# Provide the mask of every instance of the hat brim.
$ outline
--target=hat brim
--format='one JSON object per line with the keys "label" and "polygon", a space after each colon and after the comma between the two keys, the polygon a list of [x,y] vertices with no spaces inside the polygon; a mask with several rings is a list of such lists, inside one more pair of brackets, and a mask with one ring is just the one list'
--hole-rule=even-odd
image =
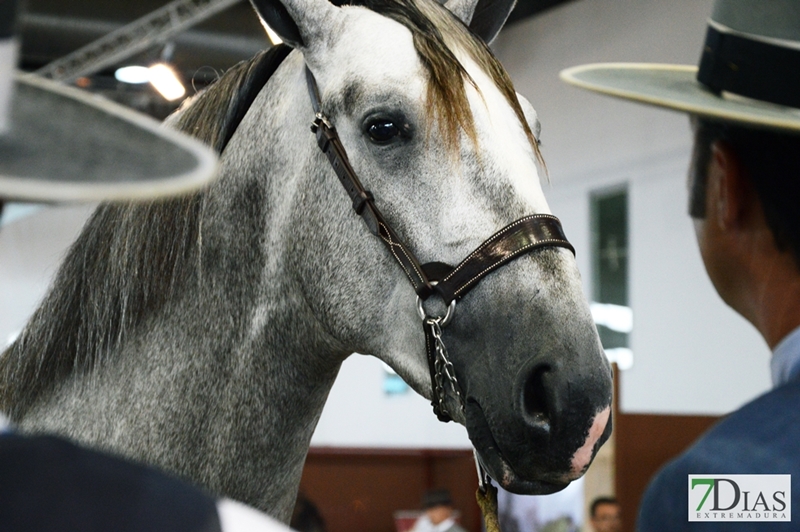
{"label": "hat brim", "polygon": [[696,80],[697,67],[689,65],[623,63],[599,63],[572,67],[561,72],[560,77],[564,82],[592,91],[616,97],[711,118],[747,124],[756,127],[800,131],[800,110],[736,96],[725,93],[721,96],[710,91]]}
{"label": "hat brim", "polygon": [[218,158],[212,150],[196,140],[163,126],[151,118],[94,95],[33,76],[17,75],[14,86],[10,132],[0,137],[0,198],[25,201],[64,202],[115,200],[144,200],[190,192],[203,186],[215,176]]}

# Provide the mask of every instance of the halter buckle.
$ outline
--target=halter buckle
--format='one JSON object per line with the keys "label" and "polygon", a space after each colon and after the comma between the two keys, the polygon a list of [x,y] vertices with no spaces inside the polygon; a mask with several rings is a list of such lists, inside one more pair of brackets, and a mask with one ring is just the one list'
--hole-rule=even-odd
{"label": "halter buckle", "polygon": [[311,131],[315,134],[320,127],[320,125],[324,125],[328,130],[333,130],[334,127],[327,117],[321,112],[317,112],[311,126]]}

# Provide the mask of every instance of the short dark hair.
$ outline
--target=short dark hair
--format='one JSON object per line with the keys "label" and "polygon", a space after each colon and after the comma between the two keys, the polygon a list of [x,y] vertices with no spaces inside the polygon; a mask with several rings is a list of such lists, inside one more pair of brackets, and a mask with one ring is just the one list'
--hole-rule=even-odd
{"label": "short dark hair", "polygon": [[591,505],[590,510],[590,515],[595,518],[597,507],[604,504],[620,505],[615,497],[606,496],[602,496],[594,499]]}
{"label": "short dark hair", "polygon": [[738,158],[760,201],[767,224],[771,231],[777,250],[791,252],[796,264],[800,269],[800,133],[794,134],[776,130],[748,128],[734,123],[698,118],[695,122],[695,146],[691,174],[689,212],[693,218],[704,218],[707,172],[711,156],[711,146],[716,140],[729,144]]}

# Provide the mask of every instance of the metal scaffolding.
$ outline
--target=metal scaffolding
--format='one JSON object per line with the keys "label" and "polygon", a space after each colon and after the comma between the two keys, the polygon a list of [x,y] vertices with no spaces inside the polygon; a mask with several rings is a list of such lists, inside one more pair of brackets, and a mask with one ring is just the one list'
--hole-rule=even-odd
{"label": "metal scaffolding", "polygon": [[176,0],[139,19],[112,32],[64,57],[52,62],[35,72],[38,75],[67,83],[71,82],[82,76],[87,76],[105,68],[121,62],[127,58],[151,47],[165,42],[172,37],[241,1],[242,0]]}

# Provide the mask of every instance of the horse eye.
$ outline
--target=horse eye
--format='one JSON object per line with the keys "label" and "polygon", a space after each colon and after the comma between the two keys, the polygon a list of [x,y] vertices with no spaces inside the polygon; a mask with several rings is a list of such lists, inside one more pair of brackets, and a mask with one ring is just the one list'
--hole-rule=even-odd
{"label": "horse eye", "polygon": [[377,120],[371,123],[367,127],[367,132],[373,142],[380,143],[387,143],[400,134],[400,129],[393,121],[382,119],[381,120]]}

